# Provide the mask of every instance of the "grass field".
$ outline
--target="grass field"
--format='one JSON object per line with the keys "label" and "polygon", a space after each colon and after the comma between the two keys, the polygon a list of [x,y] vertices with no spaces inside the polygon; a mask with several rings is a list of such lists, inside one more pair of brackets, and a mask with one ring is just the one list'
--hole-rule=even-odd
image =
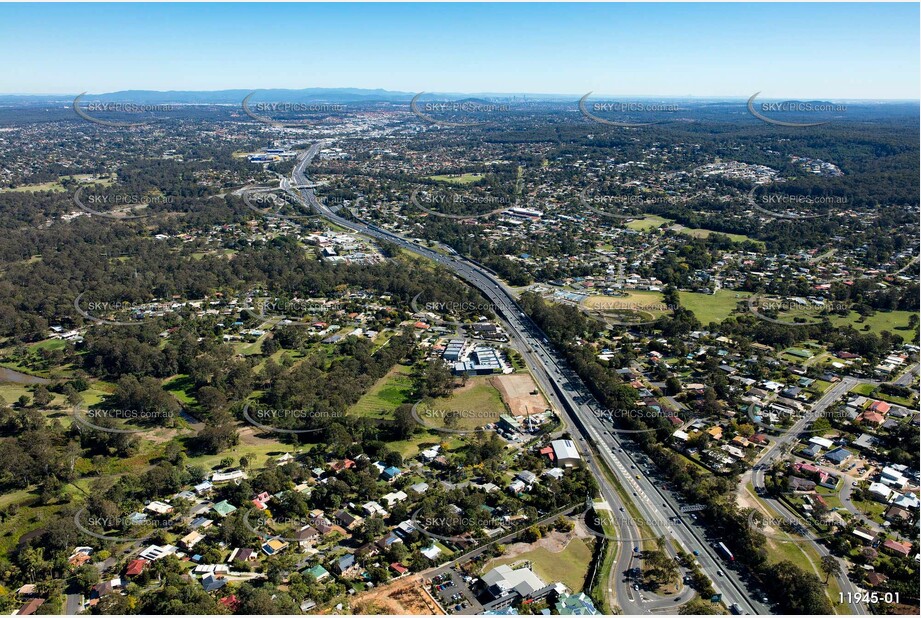
{"label": "grass field", "polygon": [[532,562],[532,571],[545,582],[562,582],[575,593],[581,592],[590,566],[592,555],[591,549],[585,541],[574,537],[561,552],[554,553],[542,547],[520,554],[511,558],[502,558],[494,560],[486,565],[484,572],[503,564],[512,564],[525,560]]}
{"label": "grass field", "polygon": [[[471,430],[489,423],[498,421],[500,414],[506,413],[506,409],[498,390],[487,382],[488,377],[482,376],[469,379],[466,385],[456,390],[450,397],[434,399],[430,402],[419,406],[418,411],[420,416],[427,424],[437,427],[445,426],[444,417],[450,412],[458,412],[456,424],[452,428],[460,430]],[[431,415],[424,413],[428,410],[432,411]]]}
{"label": "grass field", "polygon": [[735,242],[742,242],[751,241],[763,246],[763,242],[751,238],[745,235],[717,232],[705,229],[695,228],[687,228],[680,224],[672,225],[670,229],[675,232],[697,238],[706,238],[713,234],[721,234],[728,237]]}
{"label": "grass field", "polygon": [[[75,179],[88,180],[93,177],[88,174],[83,174],[74,176],[61,176],[58,180],[19,186],[14,188],[0,188],[0,193],[5,192],[40,192],[44,191],[61,192],[66,191],[65,187],[61,184],[63,180]],[[90,183],[105,186],[110,186],[114,180],[113,178],[101,178]]]}
{"label": "grass field", "polygon": [[471,184],[483,178],[483,174],[473,173],[466,173],[459,175],[435,175],[426,177],[426,179],[453,184],[458,184],[462,185]]}
{"label": "grass field", "polygon": [[647,231],[658,228],[664,224],[672,224],[669,229],[675,232],[697,238],[706,238],[712,234],[718,233],[726,236],[735,242],[740,242],[751,241],[763,245],[762,242],[751,238],[745,235],[717,232],[705,229],[697,228],[688,228],[680,224],[675,224],[673,220],[650,214],[644,214],[642,218],[633,220],[626,224],[627,228],[638,231]]}
{"label": "grass field", "polygon": [[670,223],[670,220],[654,215],[646,215],[641,219],[633,220],[626,224],[626,227],[633,230],[642,231],[646,231],[657,228],[666,223]]}
{"label": "grass field", "polygon": [[404,403],[409,403],[409,398],[412,388],[412,382],[409,375],[412,368],[402,365],[398,365],[381,379],[349,409],[349,414],[378,419],[390,419],[398,406]]}
{"label": "grass field", "polygon": [[871,395],[876,388],[875,384],[864,383],[860,383],[852,388],[849,392],[853,393],[858,395],[867,396]]}
{"label": "grass field", "polygon": [[713,322],[721,322],[731,314],[739,302],[746,300],[751,293],[720,289],[714,295],[690,292],[679,292],[679,299],[682,305],[694,313],[695,317],[705,326]]}
{"label": "grass field", "polygon": [[582,307],[593,312],[600,312],[604,315],[615,320],[630,322],[636,320],[643,321],[654,320],[669,312],[663,301],[661,292],[632,290],[626,292],[626,296],[589,296],[582,301]]}
{"label": "grass field", "polygon": [[894,334],[901,334],[905,340],[914,339],[912,333],[908,329],[908,321],[913,312],[909,311],[876,312],[874,315],[864,318],[857,313],[852,311],[848,317],[833,316],[830,321],[836,326],[851,326],[860,332],[871,332],[878,335],[885,329]]}

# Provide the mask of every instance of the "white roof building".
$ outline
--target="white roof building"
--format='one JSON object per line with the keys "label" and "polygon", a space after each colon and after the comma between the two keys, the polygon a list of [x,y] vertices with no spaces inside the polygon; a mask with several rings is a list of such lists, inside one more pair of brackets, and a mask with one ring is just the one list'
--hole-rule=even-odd
{"label": "white roof building", "polygon": [[545,587],[544,582],[528,568],[521,568],[513,570],[507,565],[501,565],[482,575],[483,582],[488,586],[496,586],[504,591],[514,591],[524,598]]}
{"label": "white roof building", "polygon": [[816,436],[809,439],[809,444],[815,444],[827,450],[832,448],[834,445],[833,441],[828,439]]}
{"label": "white roof building", "polygon": [[572,440],[561,440],[551,441],[551,447],[553,448],[556,461],[558,466],[570,467],[577,464],[582,459]]}
{"label": "white roof building", "polygon": [[870,484],[868,491],[878,500],[886,502],[893,493],[891,489],[882,483],[875,482]]}

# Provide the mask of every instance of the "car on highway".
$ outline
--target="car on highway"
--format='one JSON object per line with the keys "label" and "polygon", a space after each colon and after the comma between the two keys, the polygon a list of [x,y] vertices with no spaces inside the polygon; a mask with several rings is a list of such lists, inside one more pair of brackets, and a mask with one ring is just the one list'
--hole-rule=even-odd
{"label": "car on highway", "polygon": [[723,576],[723,572],[721,570],[717,570],[717,574],[720,578],[721,577]]}
{"label": "car on highway", "polygon": [[700,551],[695,549],[692,553],[693,553],[694,556],[700,556]]}

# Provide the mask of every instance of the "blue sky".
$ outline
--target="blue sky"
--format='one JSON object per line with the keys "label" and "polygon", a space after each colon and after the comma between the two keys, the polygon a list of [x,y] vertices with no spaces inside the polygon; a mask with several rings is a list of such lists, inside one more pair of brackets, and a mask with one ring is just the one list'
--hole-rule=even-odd
{"label": "blue sky", "polygon": [[712,4],[398,4],[228,4],[0,4],[0,93],[95,93],[126,89],[195,90],[242,88],[362,87],[409,91],[543,93],[746,97],[760,90],[763,97],[866,99],[919,98],[919,7],[918,3]]}

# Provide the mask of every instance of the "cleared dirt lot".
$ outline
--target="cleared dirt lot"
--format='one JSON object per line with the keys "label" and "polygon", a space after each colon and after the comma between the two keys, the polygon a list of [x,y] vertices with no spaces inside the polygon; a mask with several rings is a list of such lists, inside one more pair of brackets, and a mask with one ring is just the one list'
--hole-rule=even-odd
{"label": "cleared dirt lot", "polygon": [[352,604],[351,609],[356,614],[435,615],[445,615],[424,589],[420,576],[416,575],[393,582],[374,590],[357,595]]}
{"label": "cleared dirt lot", "polygon": [[[489,381],[501,394],[508,406],[513,416],[525,416],[531,414],[543,413],[550,406],[539,391],[535,382],[530,374],[522,373],[489,377]],[[530,394],[536,390],[537,394]]]}

